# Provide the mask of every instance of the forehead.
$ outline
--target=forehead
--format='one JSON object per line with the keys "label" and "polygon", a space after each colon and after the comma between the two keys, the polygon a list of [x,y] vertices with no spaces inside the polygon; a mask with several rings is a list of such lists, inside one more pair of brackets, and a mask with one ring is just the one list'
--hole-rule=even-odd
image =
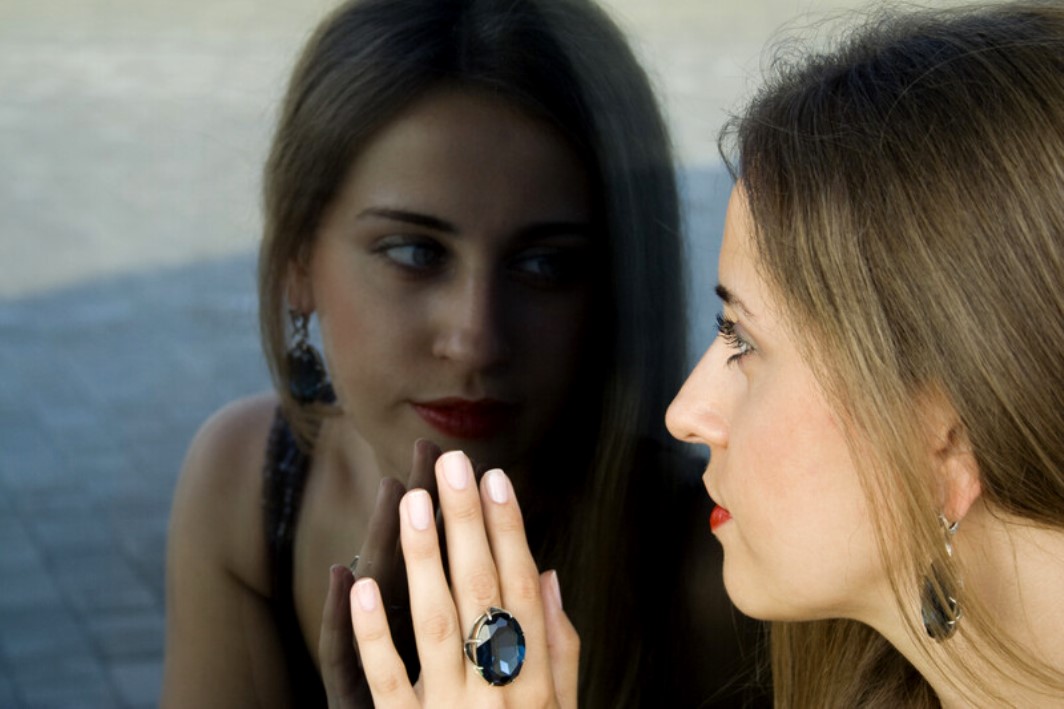
{"label": "forehead", "polygon": [[746,198],[740,184],[733,188],[728,205],[725,220],[723,237],[718,266],[718,277],[721,285],[734,292],[746,302],[754,295],[750,292],[756,284],[752,281],[758,280],[755,266],[756,260],[753,250],[753,224]]}
{"label": "forehead", "polygon": [[415,200],[418,207],[443,212],[451,218],[472,214],[501,216],[507,212],[527,210],[586,210],[590,201],[586,171],[576,152],[554,127],[509,103],[476,91],[443,86],[422,96],[371,137],[352,163],[340,198],[371,202]]}
{"label": "forehead", "polygon": [[513,104],[469,89],[442,87],[433,90],[415,101],[371,137],[352,165],[353,174],[372,168],[402,171],[405,165],[415,178],[417,169],[445,166],[454,171],[471,176],[491,175],[493,171],[502,172],[520,164],[525,174],[538,175],[545,171],[584,171],[577,154],[559,132],[546,121],[522,111]]}

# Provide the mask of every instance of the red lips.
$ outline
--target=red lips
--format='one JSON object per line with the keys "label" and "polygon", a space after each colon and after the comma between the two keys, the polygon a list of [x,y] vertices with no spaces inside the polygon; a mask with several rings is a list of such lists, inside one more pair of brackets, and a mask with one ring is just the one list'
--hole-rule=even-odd
{"label": "red lips", "polygon": [[711,530],[715,532],[721,526],[732,519],[730,512],[726,509],[716,504],[711,512],[709,520]]}
{"label": "red lips", "polygon": [[517,411],[517,405],[490,399],[471,400],[458,398],[446,398],[424,402],[412,402],[413,409],[428,423],[439,432],[449,437],[461,439],[480,439],[492,437],[511,425]]}

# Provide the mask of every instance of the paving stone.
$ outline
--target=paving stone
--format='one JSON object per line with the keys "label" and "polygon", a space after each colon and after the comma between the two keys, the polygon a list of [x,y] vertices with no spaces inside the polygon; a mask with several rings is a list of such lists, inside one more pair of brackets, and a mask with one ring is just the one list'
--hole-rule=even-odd
{"label": "paving stone", "polygon": [[0,430],[0,450],[3,454],[0,458],[0,477],[11,489],[30,489],[62,480],[65,476],[60,458],[55,453],[53,441],[42,429],[38,421],[26,420]]}
{"label": "paving stone", "polygon": [[153,593],[122,555],[116,553],[108,553],[72,556],[52,570],[55,575],[66,599],[75,610],[86,617],[94,613],[120,610],[141,611],[155,607],[157,602]]}
{"label": "paving stone", "polygon": [[88,655],[79,653],[68,653],[53,658],[49,661],[27,664],[16,669],[14,683],[27,708],[36,707],[75,707],[88,709],[121,706],[112,686],[106,669],[102,662]]}
{"label": "paving stone", "polygon": [[0,515],[0,572],[8,566],[16,566],[22,564],[40,563],[41,558],[40,553],[20,517],[16,516],[13,511]]}
{"label": "paving stone", "polygon": [[86,505],[77,509],[46,513],[42,512],[30,518],[28,525],[33,535],[49,558],[65,559],[75,555],[105,553],[116,546],[116,540],[107,522],[98,511]]}
{"label": "paving stone", "polygon": [[165,590],[165,550],[169,516],[169,499],[165,507],[157,510],[143,509],[135,511],[116,511],[111,521],[119,542],[119,548],[157,600],[159,607],[163,605]]}
{"label": "paving stone", "polygon": [[27,519],[38,513],[82,508],[89,503],[85,486],[69,472],[72,468],[66,468],[68,474],[63,478],[33,487],[5,488],[9,494],[9,500],[13,510],[17,510],[23,518]]}
{"label": "paving stone", "polygon": [[14,683],[5,670],[0,670],[0,707],[5,707],[11,709],[17,709],[22,705],[16,698]]}
{"label": "paving stone", "polygon": [[[21,553],[12,557],[0,556],[0,578],[4,579],[0,586],[0,611],[27,610],[35,607],[59,604],[61,600],[61,594],[52,574],[46,566],[40,553],[34,554]],[[6,634],[6,627],[0,622],[0,635]]]}
{"label": "paving stone", "polygon": [[76,617],[57,597],[51,604],[12,610],[5,606],[0,609],[0,651],[8,666],[18,671],[26,667],[49,662],[58,657],[69,655],[90,655],[92,651],[91,645]]}
{"label": "paving stone", "polygon": [[135,662],[127,662],[113,663],[110,669],[112,680],[117,689],[119,695],[126,706],[138,709],[142,707],[151,707],[157,704],[162,681],[162,661],[161,657],[154,660]]}
{"label": "paving stone", "polygon": [[[77,360],[69,347],[59,343],[49,342],[49,337],[45,335],[41,337],[41,347],[35,346],[25,352],[25,360],[21,367],[27,380],[34,383],[23,403],[33,406],[38,415],[45,414],[52,417],[63,416],[70,412],[83,412],[90,401],[87,397],[89,393],[74,369],[74,364]],[[44,350],[54,350],[45,354]]]}
{"label": "paving stone", "polygon": [[162,657],[164,646],[165,617],[161,608],[131,612],[126,611],[97,613],[86,617],[89,638],[102,655],[109,660],[139,661],[148,658],[154,661]]}

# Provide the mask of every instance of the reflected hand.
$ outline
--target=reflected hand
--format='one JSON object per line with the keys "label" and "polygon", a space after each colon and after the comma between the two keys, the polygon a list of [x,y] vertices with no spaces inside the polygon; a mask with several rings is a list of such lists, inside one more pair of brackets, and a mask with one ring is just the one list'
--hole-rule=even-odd
{"label": "reflected hand", "polygon": [[[579,637],[562,609],[556,576],[552,571],[540,576],[527,544],[522,518],[508,478],[500,470],[488,471],[478,487],[468,458],[458,451],[442,455],[435,465],[444,523],[451,585],[445,575],[431,497],[425,490],[413,490],[405,495],[400,506],[401,539],[410,591],[411,611],[422,675],[412,686],[402,656],[393,643],[378,584],[373,579],[359,579],[350,594],[350,610],[367,681],[376,707],[465,706],[576,707]],[[526,654],[518,676],[509,684],[494,687],[485,680],[463,651],[467,634],[487,608],[504,608],[523,626]]]}
{"label": "reflected hand", "polygon": [[352,633],[349,597],[356,573],[359,578],[372,578],[379,584],[390,624],[395,634],[394,644],[407,666],[417,671],[417,658],[408,607],[407,585],[399,547],[399,503],[407,488],[423,488],[435,492],[434,464],[441,450],[431,441],[420,439],[415,443],[411,472],[406,486],[392,478],[382,479],[364,543],[359,552],[353,573],[347,566],[335,565],[330,570],[330,584],[323,612],[319,643],[319,658],[322,677],[330,709],[374,706]]}

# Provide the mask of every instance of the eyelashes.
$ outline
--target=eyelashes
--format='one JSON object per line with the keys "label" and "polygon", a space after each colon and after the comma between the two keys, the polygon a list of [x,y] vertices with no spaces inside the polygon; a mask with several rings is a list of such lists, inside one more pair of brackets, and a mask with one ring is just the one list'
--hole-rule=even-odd
{"label": "eyelashes", "polygon": [[718,313],[716,317],[716,325],[719,335],[724,341],[729,348],[736,352],[728,358],[727,363],[731,364],[738,361],[754,350],[753,345],[744,338],[736,328],[736,322],[727,318],[722,314]]}

